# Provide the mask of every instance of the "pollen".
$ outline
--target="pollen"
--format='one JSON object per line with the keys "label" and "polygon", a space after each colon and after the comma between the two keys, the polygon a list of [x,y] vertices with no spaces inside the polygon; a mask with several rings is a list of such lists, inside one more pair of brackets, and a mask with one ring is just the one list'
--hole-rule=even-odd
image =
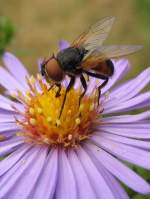
{"label": "pollen", "polygon": [[79,108],[79,109],[81,112],[84,108],[84,104],[81,104]]}
{"label": "pollen", "polygon": [[38,107],[37,109],[37,113],[42,114],[42,109]]}
{"label": "pollen", "polygon": [[90,111],[94,110],[95,106],[95,105],[96,104],[92,103],[89,108]]}
{"label": "pollen", "polygon": [[52,120],[52,118],[51,117],[47,117],[47,121],[49,124]]}
{"label": "pollen", "polygon": [[39,74],[37,74],[37,78],[40,82],[42,80],[42,76]]}
{"label": "pollen", "polygon": [[34,115],[35,112],[33,108],[30,108],[29,111],[30,114],[33,115]]}
{"label": "pollen", "polygon": [[56,121],[57,126],[60,126],[61,124],[61,122],[58,118]]}
{"label": "pollen", "polygon": [[34,125],[32,126],[36,125],[36,120],[34,118],[30,118],[30,120],[29,120],[31,125]]}
{"label": "pollen", "polygon": [[29,80],[31,84],[34,84],[36,80],[35,79],[32,75]]}
{"label": "pollen", "polygon": [[81,121],[80,118],[76,118],[75,122],[76,122],[77,125],[79,125]]}
{"label": "pollen", "polygon": [[24,137],[25,141],[37,144],[41,144],[53,146],[61,145],[65,148],[70,147],[75,147],[81,144],[84,140],[88,139],[91,135],[95,126],[98,117],[97,100],[97,94],[96,89],[91,96],[85,95],[82,99],[80,106],[79,105],[79,101],[82,91],[79,85],[79,89],[72,88],[68,93],[62,113],[60,118],[59,116],[60,112],[66,90],[66,88],[62,86],[59,97],[55,97],[59,87],[49,85],[43,81],[41,76],[37,74],[37,78],[32,77],[26,80],[30,89],[24,94],[17,92],[17,98],[24,106],[25,110],[22,114],[22,119],[16,121],[18,125],[22,126],[23,131],[18,133],[15,135]]}

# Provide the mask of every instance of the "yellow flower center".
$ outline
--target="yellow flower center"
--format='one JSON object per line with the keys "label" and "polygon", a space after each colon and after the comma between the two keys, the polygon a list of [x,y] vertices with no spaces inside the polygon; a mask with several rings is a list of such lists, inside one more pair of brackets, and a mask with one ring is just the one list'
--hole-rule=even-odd
{"label": "yellow flower center", "polygon": [[39,74],[35,80],[33,77],[27,80],[30,89],[24,96],[21,92],[17,92],[17,98],[24,104],[25,108],[25,112],[20,114],[24,115],[22,120],[17,120],[18,124],[23,127],[23,132],[16,134],[19,136],[24,136],[25,140],[39,144],[57,145],[61,145],[65,147],[71,147],[78,146],[82,141],[86,139],[92,134],[93,130],[94,123],[97,117],[97,98],[96,89],[92,96],[85,95],[82,99],[79,107],[79,99],[82,93],[81,89],[72,89],[68,92],[64,107],[60,119],[59,116],[66,89],[65,86],[61,88],[60,96],[56,98],[56,94],[58,90],[58,86],[54,86],[50,90],[48,85],[42,81],[42,80]]}

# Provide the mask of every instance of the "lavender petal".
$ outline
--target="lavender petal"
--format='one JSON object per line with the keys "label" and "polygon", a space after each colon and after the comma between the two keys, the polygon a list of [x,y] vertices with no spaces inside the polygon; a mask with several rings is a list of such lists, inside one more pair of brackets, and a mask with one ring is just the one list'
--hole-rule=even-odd
{"label": "lavender petal", "polygon": [[103,118],[102,121],[103,123],[107,122],[105,123],[129,123],[138,122],[138,121],[150,118],[150,110],[146,111],[145,111],[141,113],[133,115],[126,115],[114,116]]}
{"label": "lavender petal", "polygon": [[56,199],[74,199],[78,198],[77,193],[76,187],[75,180],[70,164],[68,160],[68,157],[66,156],[66,152],[61,149],[59,152],[59,167],[58,177],[59,175],[58,181],[56,193]]}
{"label": "lavender petal", "polygon": [[94,163],[101,174],[105,180],[109,187],[113,193],[115,197],[115,199],[129,199],[129,198],[126,192],[121,186],[119,183],[112,174],[108,171],[106,167],[101,164],[101,162],[97,159],[96,155],[93,155],[90,149],[90,147],[94,147],[90,145],[92,144],[87,143],[87,144],[89,147],[89,149],[88,149],[85,144],[84,147],[85,147],[87,152],[90,156],[94,162]]}
{"label": "lavender petal", "polygon": [[111,185],[111,191],[112,189],[116,199],[118,198],[119,199],[129,199],[129,195],[128,197],[127,193],[122,187],[116,179],[108,172],[107,171],[105,168],[104,170],[105,166],[104,168],[103,166],[102,171],[105,175],[106,177],[107,175],[107,182],[109,185],[110,187]]}
{"label": "lavender petal", "polygon": [[0,84],[6,89],[10,92],[14,92],[16,90],[25,91],[24,87],[18,82],[17,81],[14,77],[9,74],[4,68],[0,67],[0,76],[1,76],[0,80]]}
{"label": "lavender petal", "polygon": [[[21,103],[15,102],[11,100],[6,97],[5,97],[2,95],[0,95],[0,108],[0,112],[4,112],[2,111],[1,110],[5,110],[13,113],[13,115],[16,111],[12,108],[12,105],[18,109],[20,111],[24,111],[23,105]],[[8,113],[7,111],[6,113]]]}
{"label": "lavender petal", "polygon": [[24,155],[31,147],[30,145],[24,144],[22,146],[18,147],[19,148],[15,151],[11,153],[12,154],[8,156],[3,160],[1,161],[0,166],[0,176],[4,175],[4,173],[5,173],[15,165]]}
{"label": "lavender petal", "polygon": [[137,174],[122,163],[111,155],[95,145],[88,143],[87,145],[86,143],[87,150],[89,150],[90,151],[92,156],[93,156],[112,174],[132,189],[139,193],[146,194],[150,193],[150,185],[143,179],[139,176]]}
{"label": "lavender petal", "polygon": [[131,80],[126,82],[121,85],[116,89],[113,90],[110,94],[113,100],[113,96],[115,99],[116,95],[118,100],[119,99],[122,101],[126,101],[137,95],[146,85],[150,83],[150,67],[148,68],[141,73],[135,78]]}
{"label": "lavender petal", "polygon": [[116,135],[108,133],[100,133],[100,136],[104,137],[105,139],[109,139],[119,143],[125,144],[131,146],[129,145],[133,146],[143,149],[150,150],[150,143],[149,141],[145,141],[134,139],[128,138],[121,136]]}
{"label": "lavender petal", "polygon": [[104,125],[99,128],[99,132],[97,132],[98,135],[100,131],[101,132],[104,132],[116,135],[123,136],[130,138],[145,139],[150,139],[150,125],[148,124],[136,124],[136,123],[132,125],[126,124],[127,125],[121,124],[123,125],[114,124],[116,125],[112,124],[106,126]]}
{"label": "lavender petal", "polygon": [[106,139],[100,136],[94,136],[90,138],[92,139],[91,140],[100,147],[112,154],[118,157],[119,159],[127,161],[131,163],[147,169],[150,169],[150,153],[148,151],[144,151],[144,150],[129,146],[124,144],[118,143],[114,141]]}
{"label": "lavender petal", "polygon": [[12,122],[10,123],[15,122],[15,119],[13,114],[8,114],[0,113],[0,123],[8,123]]}
{"label": "lavender petal", "polygon": [[3,133],[1,132],[14,131],[20,131],[21,129],[21,127],[20,126],[15,123],[17,122],[11,122],[7,123],[0,123],[0,132]]}
{"label": "lavender petal", "polygon": [[[104,114],[108,114],[116,112],[124,112],[122,111],[126,112],[133,109],[133,108],[135,105],[137,109],[139,104],[139,107],[141,103],[147,102],[147,100],[150,100],[150,92],[146,92],[144,93],[143,93],[139,95],[138,96],[131,99],[127,101],[122,103],[116,102],[116,104],[114,104],[114,106],[110,108],[110,107],[107,106],[107,104],[104,104],[104,110],[103,114],[106,115]],[[142,108],[146,107],[145,106],[145,105],[144,103]]]}
{"label": "lavender petal", "polygon": [[24,88],[28,88],[26,82],[26,77],[30,76],[29,75],[27,70],[26,69],[18,59],[12,54],[8,52],[6,52],[5,54],[4,52],[3,61],[5,65],[11,73],[15,78]]}
{"label": "lavender petal", "polygon": [[128,71],[130,67],[130,65],[128,61],[129,60],[123,59],[118,60],[120,61],[113,61],[114,67],[115,65],[115,70],[114,75],[110,78],[108,83],[102,90],[102,94],[103,94],[113,87],[115,83],[119,81],[119,80],[123,78],[123,76],[125,76]]}
{"label": "lavender petal", "polygon": [[[78,195],[78,199],[84,199],[82,198],[91,199],[95,199],[96,197],[94,190],[93,190],[91,182],[90,182],[86,173],[84,170],[84,169],[79,159],[78,158],[77,154],[72,150],[73,151],[69,151],[68,158],[73,171],[76,182]],[[82,188],[83,186],[84,188],[84,189]]]}
{"label": "lavender petal", "polygon": [[10,140],[2,141],[0,143],[0,155],[1,157],[6,155],[18,148],[22,143],[23,145],[23,140],[18,137],[14,137],[16,138],[11,138]]}
{"label": "lavender petal", "polygon": [[68,42],[65,40],[60,40],[58,46],[59,44],[59,49],[62,50],[68,48],[70,46],[69,42]]}
{"label": "lavender petal", "polygon": [[52,149],[48,155],[47,160],[46,159],[45,165],[42,171],[36,186],[31,195],[32,197],[30,198],[35,199],[49,199],[53,198],[54,193],[56,189],[57,178],[58,172],[58,150],[56,149]]}
{"label": "lavender petal", "polygon": [[[30,150],[29,150],[21,160],[1,178],[0,183],[1,190],[0,195],[1,198],[6,197],[4,198],[9,198],[13,195],[14,198],[17,199],[24,199],[28,198],[33,189],[38,178],[41,172],[44,165],[46,156],[47,154],[47,149],[42,147],[34,147]],[[26,186],[29,185],[31,186]]]}
{"label": "lavender petal", "polygon": [[97,169],[94,164],[91,160],[90,156],[88,156],[88,155],[83,148],[80,147],[77,151],[77,154],[85,170],[92,185],[94,190],[95,190],[96,196],[97,198],[110,199],[115,199],[115,198],[112,192],[108,186],[106,182]]}

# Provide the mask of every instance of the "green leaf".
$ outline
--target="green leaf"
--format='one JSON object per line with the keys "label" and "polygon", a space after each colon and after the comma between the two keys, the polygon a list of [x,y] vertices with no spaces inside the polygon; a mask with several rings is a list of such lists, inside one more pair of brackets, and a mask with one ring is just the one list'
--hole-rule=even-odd
{"label": "green leaf", "polygon": [[150,195],[145,196],[147,195],[137,195],[132,198],[133,199],[150,199]]}
{"label": "green leaf", "polygon": [[7,45],[10,44],[10,43],[12,40],[14,36],[15,32],[15,28],[11,21],[6,17],[4,16],[0,16],[0,54],[1,56],[4,51]]}

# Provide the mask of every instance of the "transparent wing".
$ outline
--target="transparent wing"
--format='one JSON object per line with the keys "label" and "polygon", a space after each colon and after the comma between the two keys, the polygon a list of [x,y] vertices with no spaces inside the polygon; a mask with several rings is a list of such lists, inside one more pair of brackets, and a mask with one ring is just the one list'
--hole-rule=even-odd
{"label": "transparent wing", "polygon": [[82,67],[87,69],[94,68],[97,64],[102,62],[108,59],[110,59],[124,57],[124,56],[132,54],[142,49],[143,46],[139,45],[115,45],[111,46],[102,46],[99,48],[91,52],[91,54],[83,60],[82,65]]}
{"label": "transparent wing", "polygon": [[76,47],[83,47],[88,50],[91,51],[92,51],[101,46],[104,41],[107,37],[109,32],[110,32],[112,26],[115,18],[113,17],[107,17],[99,21],[95,24],[90,27],[87,31],[82,33],[72,44],[71,46]]}
{"label": "transparent wing", "polygon": [[141,45],[114,45],[110,46],[102,46],[94,52],[90,55],[92,55],[92,54],[98,57],[99,59],[104,60],[106,57],[111,59],[112,58],[119,58],[127,55],[132,54],[142,49],[144,47]]}

